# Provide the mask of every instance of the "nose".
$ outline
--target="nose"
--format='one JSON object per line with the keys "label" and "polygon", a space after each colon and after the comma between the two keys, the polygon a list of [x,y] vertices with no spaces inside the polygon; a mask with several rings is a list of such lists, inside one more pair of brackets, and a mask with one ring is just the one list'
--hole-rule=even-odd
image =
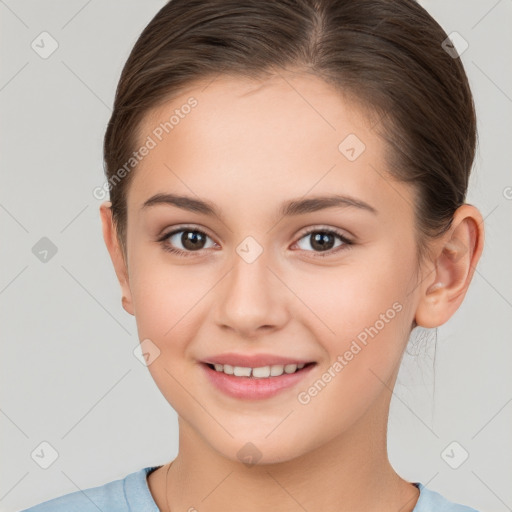
{"label": "nose", "polygon": [[217,324],[223,329],[228,329],[233,331],[241,337],[251,339],[265,333],[280,329],[290,320],[288,304],[290,292],[277,276],[279,272],[269,266],[264,252],[254,261],[250,263],[235,254],[233,266],[224,279],[219,291],[216,308]]}

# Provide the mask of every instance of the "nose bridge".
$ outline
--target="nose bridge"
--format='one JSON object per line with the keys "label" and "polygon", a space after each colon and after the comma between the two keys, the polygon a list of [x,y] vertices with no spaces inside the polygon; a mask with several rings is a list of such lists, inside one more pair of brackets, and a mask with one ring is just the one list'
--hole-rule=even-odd
{"label": "nose bridge", "polygon": [[217,320],[220,325],[229,327],[245,336],[253,336],[260,327],[277,328],[283,325],[288,315],[285,296],[282,283],[273,275],[272,264],[268,254],[258,242],[251,237],[247,237],[237,248],[232,260],[232,269],[225,278],[217,309]]}

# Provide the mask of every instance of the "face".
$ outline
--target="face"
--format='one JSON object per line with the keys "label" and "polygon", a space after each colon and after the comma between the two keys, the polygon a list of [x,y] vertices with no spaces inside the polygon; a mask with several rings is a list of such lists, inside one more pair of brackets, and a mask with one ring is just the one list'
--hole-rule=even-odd
{"label": "face", "polygon": [[[257,448],[261,462],[289,461],[354,429],[389,393],[384,383],[393,384],[414,318],[417,266],[413,209],[414,195],[409,186],[392,180],[386,169],[383,144],[362,112],[323,81],[308,74],[283,75],[264,83],[225,76],[194,87],[148,114],[140,128],[140,144],[155,142],[137,166],[128,193],[126,296],[125,309],[135,315],[139,337],[150,353],[149,370],[161,392],[177,412],[184,425],[215,452],[235,461],[250,441]],[[291,377],[252,378],[254,394],[272,379],[287,379],[288,385],[267,395],[249,395],[246,378],[238,393],[222,391],[204,362],[230,353],[246,356],[266,354],[290,361],[315,362]],[[173,195],[172,202],[148,201],[158,195]],[[172,128],[162,129],[177,109]],[[189,197],[194,203],[176,197]]]}

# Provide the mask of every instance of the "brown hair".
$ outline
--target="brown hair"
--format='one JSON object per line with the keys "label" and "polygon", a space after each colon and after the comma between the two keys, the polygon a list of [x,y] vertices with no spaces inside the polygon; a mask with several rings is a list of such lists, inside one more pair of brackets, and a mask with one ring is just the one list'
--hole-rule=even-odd
{"label": "brown hair", "polygon": [[122,71],[116,92],[114,107],[104,138],[105,172],[109,185],[113,216],[123,253],[126,258],[127,192],[133,171],[116,181],[116,173],[130,158],[138,142],[141,121],[147,112],[196,82],[221,73],[252,78],[263,78],[280,69],[295,68],[310,72],[337,88],[342,94],[358,102],[370,118],[378,118],[378,133],[386,141],[388,173],[396,179],[414,184],[417,197],[415,208],[419,256],[423,258],[427,238],[440,236],[450,228],[454,212],[464,202],[474,156],[477,135],[475,111],[471,91],[461,60],[456,54],[452,57],[442,46],[448,35],[425,9],[412,0],[172,0],[163,6],[141,33]]}

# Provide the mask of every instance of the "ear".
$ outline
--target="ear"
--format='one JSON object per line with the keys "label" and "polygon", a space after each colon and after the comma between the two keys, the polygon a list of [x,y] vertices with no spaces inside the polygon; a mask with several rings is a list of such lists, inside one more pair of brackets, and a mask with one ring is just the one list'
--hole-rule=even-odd
{"label": "ear", "polygon": [[435,244],[434,258],[432,262],[435,266],[421,283],[420,298],[415,317],[416,324],[428,328],[436,327],[445,323],[455,312],[463,301],[483,249],[484,236],[483,219],[479,211],[473,205],[465,204],[456,209],[450,230]]}
{"label": "ear", "polygon": [[130,314],[134,315],[131,292],[129,284],[127,264],[123,255],[118,239],[115,225],[113,221],[111,206],[111,201],[106,201],[100,205],[100,214],[102,223],[103,237],[107,248],[114,266],[115,272],[121,287],[123,308]]}

